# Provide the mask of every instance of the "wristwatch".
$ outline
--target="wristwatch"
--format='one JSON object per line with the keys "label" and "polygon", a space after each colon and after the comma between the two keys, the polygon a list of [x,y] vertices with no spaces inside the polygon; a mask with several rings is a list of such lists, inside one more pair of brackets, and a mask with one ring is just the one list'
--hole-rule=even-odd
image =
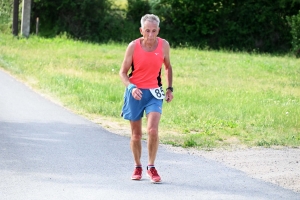
{"label": "wristwatch", "polygon": [[169,87],[167,88],[165,89],[167,90],[171,90],[169,91],[173,92],[173,87]]}

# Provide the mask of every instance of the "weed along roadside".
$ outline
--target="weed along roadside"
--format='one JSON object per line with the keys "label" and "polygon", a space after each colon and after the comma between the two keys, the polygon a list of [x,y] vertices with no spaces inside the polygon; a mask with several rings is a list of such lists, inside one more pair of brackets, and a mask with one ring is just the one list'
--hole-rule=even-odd
{"label": "weed along roadside", "polygon": [[[278,146],[299,147],[300,141],[300,101],[299,72],[300,60],[290,56],[277,56],[262,54],[237,53],[222,51],[209,51],[190,48],[178,48],[171,51],[174,71],[174,101],[170,104],[164,104],[164,114],[161,120],[160,138],[162,143],[185,147],[208,148],[235,146],[258,146],[267,147]],[[63,105],[77,113],[94,119],[103,117],[120,124],[119,114],[122,105],[124,86],[119,82],[118,72],[123,58],[126,45],[117,43],[99,44],[86,43],[69,39],[63,36],[47,39],[33,36],[28,39],[15,39],[5,33],[0,41],[0,66],[39,92],[45,94],[58,101]]]}

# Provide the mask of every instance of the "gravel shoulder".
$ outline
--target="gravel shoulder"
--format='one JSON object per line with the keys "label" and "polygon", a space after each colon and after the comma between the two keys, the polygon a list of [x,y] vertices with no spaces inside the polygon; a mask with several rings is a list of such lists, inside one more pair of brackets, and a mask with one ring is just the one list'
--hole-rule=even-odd
{"label": "gravel shoulder", "polygon": [[208,159],[214,160],[228,166],[244,172],[251,177],[275,184],[287,189],[300,193],[300,148],[287,148],[283,147],[265,148],[237,148],[229,150],[227,149],[215,149],[212,151],[208,151],[192,149],[185,149],[176,147],[167,147],[174,151],[191,154],[202,156]]}
{"label": "gravel shoulder", "polygon": [[[242,147],[236,147],[229,149],[214,149],[211,151],[192,149],[187,149],[179,147],[173,147],[169,145],[163,145],[167,148],[178,153],[192,154],[204,157],[221,163],[229,167],[231,167],[244,172],[251,177],[275,184],[287,189],[300,193],[300,148],[274,147],[268,148],[254,147],[250,148]],[[101,124],[104,128],[113,133],[130,137],[129,125],[119,124],[103,118],[95,118],[92,120],[96,123]]]}

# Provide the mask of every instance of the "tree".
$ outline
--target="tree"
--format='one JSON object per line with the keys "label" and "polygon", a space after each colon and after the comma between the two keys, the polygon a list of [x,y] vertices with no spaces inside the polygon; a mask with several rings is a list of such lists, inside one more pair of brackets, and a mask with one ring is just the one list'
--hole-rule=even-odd
{"label": "tree", "polygon": [[77,38],[86,39],[90,39],[99,40],[99,29],[104,29],[107,22],[106,20],[110,10],[111,4],[108,0],[64,0],[60,1],[44,0],[34,0],[32,20],[34,20],[39,16],[41,27],[41,34],[47,36],[56,35],[65,32],[71,36]]}
{"label": "tree", "polygon": [[215,49],[226,48],[226,49],[269,52],[280,51],[287,51],[291,47],[290,43],[291,37],[288,24],[286,20],[286,16],[290,16],[298,12],[300,8],[300,0],[274,0],[276,1],[265,0],[261,1],[251,0],[237,1],[239,0],[222,0],[218,1],[208,0],[162,0],[158,3],[154,3],[152,9],[155,14],[159,15],[162,20],[162,24],[166,31],[161,32],[174,44],[180,45],[207,46]]}

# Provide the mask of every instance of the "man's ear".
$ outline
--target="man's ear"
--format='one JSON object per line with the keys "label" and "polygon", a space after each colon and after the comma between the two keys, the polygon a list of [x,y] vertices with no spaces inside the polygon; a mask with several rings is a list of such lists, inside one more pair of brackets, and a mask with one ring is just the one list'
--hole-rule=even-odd
{"label": "man's ear", "polygon": [[139,29],[141,34],[143,35],[143,30],[141,26]]}

